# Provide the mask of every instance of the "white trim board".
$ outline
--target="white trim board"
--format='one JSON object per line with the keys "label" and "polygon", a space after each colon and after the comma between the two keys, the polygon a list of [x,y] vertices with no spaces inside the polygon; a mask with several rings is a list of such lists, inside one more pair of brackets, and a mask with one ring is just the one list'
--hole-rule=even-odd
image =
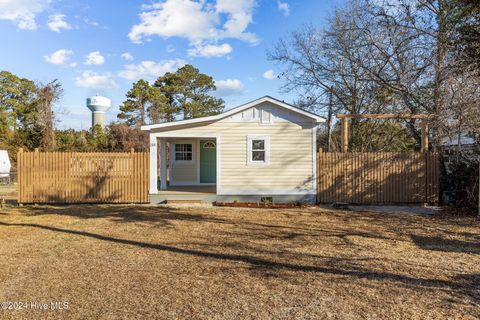
{"label": "white trim board", "polygon": [[312,188],[315,192],[316,195],[317,193],[317,143],[317,130],[318,126],[314,126],[312,129]]}
{"label": "white trim board", "polygon": [[291,111],[295,112],[304,116],[311,119],[317,123],[326,122],[325,118],[319,116],[296,107],[276,99],[269,96],[264,96],[264,97],[254,100],[245,104],[232,109],[223,113],[217,115],[197,118],[177,121],[155,124],[141,126],[141,130],[148,131],[158,128],[162,128],[185,125],[199,123],[211,122],[219,120],[227,117],[257,105],[265,102],[269,102],[275,105]]}
{"label": "white trim board", "polygon": [[[173,181],[168,185],[171,186],[214,186],[217,184],[215,183],[198,183],[197,181],[183,182],[177,182]],[[168,191],[168,188],[167,189]]]}
{"label": "white trim board", "polygon": [[247,189],[225,189],[220,192],[217,191],[217,195],[251,195],[255,196],[272,195],[316,195],[315,190],[311,190],[307,189],[308,190],[288,189],[273,189],[269,190]]}
{"label": "white trim board", "polygon": [[217,138],[219,134],[211,133],[182,133],[173,131],[168,131],[166,132],[152,132],[148,135],[159,138],[203,138]]}
{"label": "white trim board", "polygon": [[216,139],[216,160],[217,169],[216,167],[217,172],[216,183],[216,194],[222,193],[221,192],[221,136],[217,136]]}
{"label": "white trim board", "polygon": [[158,168],[158,144],[157,137],[152,135],[150,135],[149,142],[150,140],[149,151],[150,162],[149,171],[149,193],[152,194],[156,194],[158,191],[158,173],[159,175]]}

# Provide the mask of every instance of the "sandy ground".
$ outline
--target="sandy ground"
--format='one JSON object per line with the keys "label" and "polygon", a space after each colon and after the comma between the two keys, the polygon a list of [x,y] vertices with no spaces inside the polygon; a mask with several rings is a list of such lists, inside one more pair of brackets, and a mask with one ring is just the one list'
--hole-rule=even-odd
{"label": "sandy ground", "polygon": [[[44,206],[0,209],[0,301],[27,302],[13,310],[0,310],[0,319],[303,319],[480,319],[480,225],[477,219],[332,210],[317,208],[279,210],[202,207],[185,207],[84,205],[59,207]],[[39,310],[38,306],[53,302],[68,302],[67,310]]]}

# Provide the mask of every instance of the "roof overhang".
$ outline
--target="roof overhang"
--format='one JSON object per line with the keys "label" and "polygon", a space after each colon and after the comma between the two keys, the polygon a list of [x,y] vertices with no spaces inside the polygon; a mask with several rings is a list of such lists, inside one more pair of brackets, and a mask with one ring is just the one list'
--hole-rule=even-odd
{"label": "roof overhang", "polygon": [[284,102],[276,99],[269,96],[266,96],[247,103],[235,108],[229,110],[223,113],[217,115],[184,120],[155,124],[141,126],[141,130],[148,131],[159,128],[164,128],[185,125],[203,123],[211,122],[220,120],[227,117],[265,102],[269,102],[273,104],[304,116],[308,118],[317,123],[325,122],[325,118],[319,116],[313,113],[306,111]]}

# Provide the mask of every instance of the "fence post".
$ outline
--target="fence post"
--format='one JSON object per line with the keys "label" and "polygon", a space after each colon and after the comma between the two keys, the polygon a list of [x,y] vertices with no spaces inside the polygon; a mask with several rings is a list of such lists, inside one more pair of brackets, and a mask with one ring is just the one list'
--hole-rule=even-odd
{"label": "fence post", "polygon": [[130,150],[130,163],[132,170],[128,173],[130,178],[129,181],[129,191],[128,189],[129,194],[128,197],[130,202],[134,202],[135,194],[135,189],[134,182],[136,178],[136,170],[135,165],[136,165],[134,148],[132,147]]}
{"label": "fence post", "polygon": [[342,133],[341,135],[342,151],[344,153],[348,152],[348,135],[349,137],[348,131],[348,127],[349,123],[348,122],[348,118],[344,117],[345,118],[341,118],[341,127]]}
{"label": "fence post", "polygon": [[40,182],[41,181],[40,176],[39,178],[41,168],[40,167],[40,161],[39,148],[35,148],[34,150],[33,161],[33,167],[34,169],[32,173],[32,197],[31,202],[35,202],[39,199],[41,199],[41,195]]}
{"label": "fence post", "polygon": [[421,125],[421,152],[427,152],[428,150],[428,140],[429,142],[428,135],[428,124],[427,120],[423,119],[422,118]]}
{"label": "fence post", "polygon": [[23,204],[23,190],[21,190],[25,187],[23,181],[23,148],[19,148],[17,154],[17,173],[18,193],[18,199],[17,201],[20,206],[24,205]]}

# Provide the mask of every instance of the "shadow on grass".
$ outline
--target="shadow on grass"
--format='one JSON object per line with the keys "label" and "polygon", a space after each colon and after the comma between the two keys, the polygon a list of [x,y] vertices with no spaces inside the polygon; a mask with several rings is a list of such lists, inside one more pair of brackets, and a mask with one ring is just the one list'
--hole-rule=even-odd
{"label": "shadow on grass", "polygon": [[0,226],[11,227],[27,227],[40,229],[55,232],[71,234],[103,241],[113,242],[113,243],[174,253],[209,259],[230,261],[246,263],[256,271],[269,273],[276,270],[280,270],[298,272],[310,272],[365,279],[377,281],[388,281],[409,286],[451,290],[455,290],[460,293],[473,299],[476,303],[480,302],[478,287],[480,283],[480,274],[468,274],[458,276],[457,281],[452,281],[420,278],[388,272],[361,269],[357,266],[347,266],[340,268],[334,265],[330,266],[323,266],[296,264],[288,262],[274,261],[259,257],[243,254],[232,254],[182,248],[168,245],[150,243],[132,240],[117,238],[84,231],[80,231],[29,223],[12,223],[0,222]]}
{"label": "shadow on grass", "polygon": [[182,221],[226,223],[226,220],[203,214],[196,214],[189,212],[184,212],[174,207],[144,206],[140,205],[136,206],[112,205],[76,205],[72,206],[50,206],[28,207],[28,215],[38,216],[45,215],[58,215],[86,219],[106,218],[118,223],[151,223],[157,226],[163,226],[167,227],[172,226],[171,221]]}
{"label": "shadow on grass", "polygon": [[[130,205],[87,205],[51,206],[36,206],[28,207],[28,215],[38,216],[45,215],[53,215],[73,217],[83,219],[105,218],[117,223],[145,223],[157,227],[173,228],[175,221],[202,223],[213,223],[234,226],[237,236],[242,235],[246,237],[253,236],[257,239],[274,239],[293,240],[304,237],[327,237],[338,238],[344,245],[352,245],[351,237],[360,237],[375,240],[398,240],[394,233],[390,235],[374,231],[372,232],[347,228],[334,230],[322,225],[303,224],[299,222],[291,223],[287,221],[281,224],[267,223],[236,218],[235,214],[221,216],[214,214],[196,213],[189,211],[184,211],[177,207]],[[368,217],[363,214],[348,212],[348,219],[342,214],[331,212],[330,216],[341,219],[363,220],[375,224],[381,224],[385,222],[377,220],[381,214],[376,213],[375,216]],[[289,210],[289,218],[294,219],[297,214],[302,214],[302,210]],[[392,222],[396,218],[388,217]]]}
{"label": "shadow on grass", "polygon": [[447,239],[437,236],[426,236],[412,235],[411,238],[414,243],[421,249],[437,251],[446,252],[467,253],[480,254],[480,242],[472,242],[468,241],[451,239]]}
{"label": "shadow on grass", "polygon": [[[431,216],[411,216],[366,212],[346,212],[335,210],[330,212],[308,211],[313,219],[317,216],[327,215],[332,218],[345,222],[345,228],[330,228],[326,225],[310,224],[301,223],[296,217],[306,212],[296,209],[288,210],[288,214],[278,210],[284,219],[282,223],[271,223],[246,219],[237,219],[235,214],[219,215],[214,212],[202,213],[202,207],[197,210],[201,213],[196,213],[176,207],[133,205],[87,205],[47,206],[29,206],[26,214],[35,216],[48,215],[65,216],[86,219],[106,218],[115,223],[141,223],[150,224],[155,227],[162,227],[171,228],[175,227],[175,221],[202,223],[213,223],[233,226],[238,234],[248,237],[253,236],[257,239],[274,239],[293,240],[303,237],[327,237],[338,238],[344,245],[353,245],[352,238],[357,237],[374,240],[383,240],[396,241],[401,240],[410,241],[412,235],[431,232],[432,228],[428,221],[435,220],[435,225],[447,228],[451,225],[448,219],[444,221]],[[358,224],[359,222],[369,225],[368,230],[362,227],[352,228],[351,223]],[[269,214],[276,214],[276,211],[269,211]]]}

